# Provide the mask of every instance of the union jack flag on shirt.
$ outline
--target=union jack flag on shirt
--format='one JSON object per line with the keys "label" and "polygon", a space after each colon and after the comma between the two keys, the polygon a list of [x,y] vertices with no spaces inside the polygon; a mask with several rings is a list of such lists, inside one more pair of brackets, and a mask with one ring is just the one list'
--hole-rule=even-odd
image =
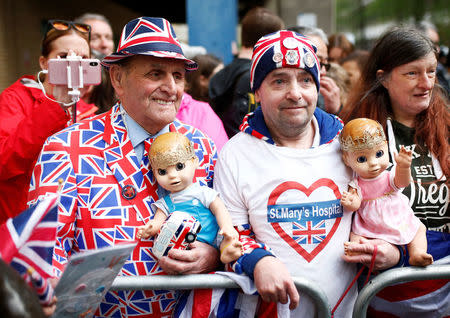
{"label": "union jack flag on shirt", "polygon": [[24,279],[35,289],[39,297],[41,303],[48,303],[52,300],[53,290],[47,279],[53,277],[52,260],[53,247],[55,243],[57,224],[57,208],[59,200],[59,194],[50,194],[42,200],[32,206],[14,218],[9,219],[8,221],[0,226],[0,236],[2,240],[0,251],[2,259],[21,274]]}
{"label": "union jack flag on shirt", "polygon": [[326,229],[325,220],[320,220],[319,222],[309,221],[305,223],[301,223],[293,222],[292,225],[293,228],[292,233],[292,238],[299,244],[315,244],[319,243],[325,239],[327,234]]}

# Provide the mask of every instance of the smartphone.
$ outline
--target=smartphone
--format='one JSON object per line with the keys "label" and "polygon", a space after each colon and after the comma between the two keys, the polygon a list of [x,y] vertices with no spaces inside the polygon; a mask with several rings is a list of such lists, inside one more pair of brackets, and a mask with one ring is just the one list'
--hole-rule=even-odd
{"label": "smartphone", "polygon": [[83,86],[90,85],[98,85],[101,81],[101,65],[99,59],[86,59],[72,60],[59,58],[57,59],[49,59],[48,64],[48,71],[49,83],[55,85],[65,85],[70,88],[75,87],[80,88],[80,80],[82,75],[82,82]]}

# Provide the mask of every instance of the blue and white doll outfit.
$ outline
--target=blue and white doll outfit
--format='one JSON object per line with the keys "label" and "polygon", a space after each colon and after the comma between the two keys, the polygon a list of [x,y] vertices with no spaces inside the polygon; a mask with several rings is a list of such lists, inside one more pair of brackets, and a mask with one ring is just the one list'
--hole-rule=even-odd
{"label": "blue and white doll outfit", "polygon": [[186,212],[195,217],[200,223],[202,228],[201,229],[197,236],[197,240],[204,242],[217,247],[216,238],[219,227],[215,217],[209,208],[210,204],[215,200],[218,195],[218,192],[208,187],[199,185],[198,183],[194,183],[182,191],[168,194],[151,205],[155,212],[157,208],[161,209],[167,216],[175,211],[181,211]]}

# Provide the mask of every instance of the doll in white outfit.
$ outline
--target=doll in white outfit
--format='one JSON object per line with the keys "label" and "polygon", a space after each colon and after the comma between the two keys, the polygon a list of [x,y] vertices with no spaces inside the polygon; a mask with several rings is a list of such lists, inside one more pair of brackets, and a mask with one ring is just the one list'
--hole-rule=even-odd
{"label": "doll in white outfit", "polygon": [[396,166],[395,171],[385,171],[389,164],[388,146],[382,126],[376,121],[365,118],[358,118],[347,123],[342,130],[340,137],[341,147],[345,164],[354,170],[357,176],[349,185],[348,190],[342,194],[341,203],[343,207],[350,211],[356,211],[352,226],[352,233],[368,238],[378,238],[397,245],[407,244],[410,265],[419,266],[425,266],[433,263],[433,258],[427,251],[426,228],[414,214],[408,203],[408,198],[400,192],[401,188],[408,186],[411,181],[411,173],[410,169],[412,158],[412,152],[407,150],[402,146],[399,153],[395,155]]}

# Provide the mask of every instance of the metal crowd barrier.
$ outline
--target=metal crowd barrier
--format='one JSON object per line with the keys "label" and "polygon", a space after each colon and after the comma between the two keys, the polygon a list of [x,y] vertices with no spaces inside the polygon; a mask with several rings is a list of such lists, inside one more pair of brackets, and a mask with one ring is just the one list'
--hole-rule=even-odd
{"label": "metal crowd barrier", "polygon": [[[191,289],[214,288],[239,288],[239,285],[229,278],[221,275],[213,274],[197,274],[191,275],[172,276],[168,275],[144,276],[134,276],[130,277],[120,276],[115,279],[111,287],[112,290],[144,290],[161,289],[178,290]],[[307,293],[311,298],[315,304],[319,318],[331,318],[331,313],[327,297],[320,287],[305,278],[299,277],[294,277],[293,280],[298,290]]]}
{"label": "metal crowd barrier", "polygon": [[450,265],[433,265],[422,268],[420,267],[408,267],[392,269],[384,272],[375,277],[360,291],[353,310],[353,318],[366,318],[367,310],[372,298],[380,291],[386,287],[398,283],[403,283],[412,281],[423,280],[446,279],[450,279]]}
{"label": "metal crowd barrier", "polygon": [[[238,284],[231,279],[222,275],[210,274],[196,274],[192,275],[171,276],[167,275],[147,276],[117,277],[114,281],[111,288],[113,290],[141,290],[164,289],[177,290],[211,288],[239,288]],[[419,280],[446,279],[450,279],[450,265],[434,265],[423,268],[419,267],[408,267],[392,269],[384,272],[378,275],[368,282],[366,286],[360,291],[354,306],[353,314],[353,318],[365,318],[368,306],[372,298],[380,291],[386,287],[394,284]],[[308,294],[316,305],[318,318],[331,318],[331,312],[327,297],[320,287],[316,284],[302,277],[294,277],[293,280],[298,290]]]}

